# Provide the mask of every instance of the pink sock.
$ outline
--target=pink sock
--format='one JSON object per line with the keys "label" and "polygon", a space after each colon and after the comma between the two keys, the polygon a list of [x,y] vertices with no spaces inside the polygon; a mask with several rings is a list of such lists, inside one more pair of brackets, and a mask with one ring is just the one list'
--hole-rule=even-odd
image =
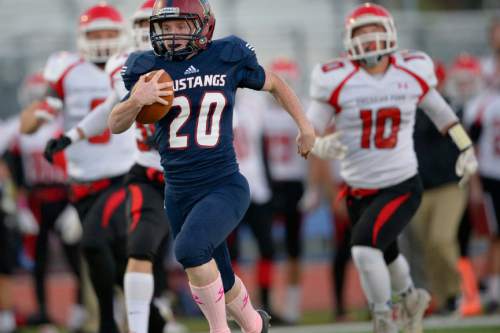
{"label": "pink sock", "polygon": [[227,323],[224,292],[223,285],[220,274],[217,279],[209,285],[201,287],[197,287],[190,284],[193,298],[195,302],[199,307],[209,323],[210,329],[210,333],[231,333]]}
{"label": "pink sock", "polygon": [[262,329],[262,318],[253,307],[251,303],[250,298],[245,286],[240,279],[236,275],[235,280],[236,278],[235,284],[239,283],[241,287],[240,292],[236,298],[232,302],[227,304],[227,310],[230,315],[234,318],[241,328],[244,333],[260,333]]}

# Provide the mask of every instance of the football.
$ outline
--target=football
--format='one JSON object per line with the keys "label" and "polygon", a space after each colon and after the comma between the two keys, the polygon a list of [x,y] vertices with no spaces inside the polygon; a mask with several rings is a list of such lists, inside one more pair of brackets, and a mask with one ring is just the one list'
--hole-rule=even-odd
{"label": "football", "polygon": [[[169,110],[171,108],[174,96],[173,85],[173,81],[169,74],[165,72],[163,72],[158,81],[160,83],[169,82],[172,84],[163,90],[165,90],[173,92],[169,95],[161,97],[168,102],[168,105],[164,105],[160,103],[156,102],[150,105],[143,106],[140,112],[137,114],[136,121],[143,124],[151,124],[156,122],[163,118]],[[154,76],[157,71],[152,71],[147,74],[145,81],[147,82]]]}

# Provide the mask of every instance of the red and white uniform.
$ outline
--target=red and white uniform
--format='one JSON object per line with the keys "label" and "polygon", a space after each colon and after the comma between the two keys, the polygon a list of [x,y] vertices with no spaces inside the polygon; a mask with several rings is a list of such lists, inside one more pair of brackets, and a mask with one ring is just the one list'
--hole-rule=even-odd
{"label": "red and white uniform", "polygon": [[[66,130],[74,126],[97,106],[105,100],[112,90],[108,74],[93,64],[82,59],[77,55],[65,52],[53,54],[49,59],[44,70],[44,77],[63,102],[63,109],[64,129]],[[133,129],[119,135],[112,135],[107,128],[103,133],[87,140],[78,142],[70,146],[66,151],[68,166],[68,173],[71,178],[78,181],[92,181],[116,176],[124,174],[128,171],[133,163],[136,150],[133,138]]]}
{"label": "red and white uniform", "polygon": [[66,165],[63,153],[58,153],[54,159],[54,164],[49,163],[43,155],[46,143],[51,139],[59,135],[62,131],[62,120],[59,116],[55,121],[49,123],[43,126],[33,134],[27,135],[19,135],[15,144],[15,148],[18,152],[21,158],[26,185],[30,186],[43,185],[63,184],[67,182]]}
{"label": "red and white uniform", "polygon": [[[150,146],[147,142],[153,137],[155,130],[155,124],[143,124],[136,122],[135,131],[135,135],[139,151],[136,157],[137,164],[147,168],[153,168],[162,172],[161,159],[158,151],[150,147]],[[106,71],[110,74],[113,85],[114,92],[119,96],[120,101],[128,92],[124,85],[120,72],[128,57],[129,53],[122,53],[124,54],[114,56],[109,59],[106,65]]]}
{"label": "red and white uniform", "polygon": [[465,124],[469,127],[474,124],[481,126],[481,134],[476,145],[478,153],[479,173],[484,177],[500,180],[500,93],[489,92],[476,98],[468,104],[465,110],[464,119]]}
{"label": "red and white uniform", "polygon": [[264,153],[262,147],[265,106],[262,102],[262,97],[256,92],[248,90],[237,93],[235,109],[233,117],[234,145],[241,173],[247,178],[250,188],[252,202],[259,204],[267,203],[271,198],[271,191],[266,177],[263,157]]}
{"label": "red and white uniform", "polygon": [[16,137],[19,132],[20,122],[19,117],[12,117],[4,121],[0,120],[0,156],[4,154],[7,149],[11,146],[13,141]]}
{"label": "red and white uniform", "polygon": [[386,72],[377,77],[369,74],[355,62],[342,58],[316,66],[313,72],[310,92],[312,100],[308,115],[315,127],[323,131],[334,118],[336,130],[343,132],[341,142],[347,146],[348,152],[341,164],[341,176],[351,187],[366,188],[382,188],[397,184],[417,174],[417,161],[413,147],[413,130],[417,105],[430,89],[437,84],[432,60],[423,52],[399,51],[390,56],[391,63]]}
{"label": "red and white uniform", "polygon": [[272,100],[266,99],[264,118],[264,130],[270,175],[273,181],[301,181],[305,178],[306,166],[305,160],[297,153],[296,138],[298,133],[297,128],[295,123],[288,113],[284,111],[282,107]]}

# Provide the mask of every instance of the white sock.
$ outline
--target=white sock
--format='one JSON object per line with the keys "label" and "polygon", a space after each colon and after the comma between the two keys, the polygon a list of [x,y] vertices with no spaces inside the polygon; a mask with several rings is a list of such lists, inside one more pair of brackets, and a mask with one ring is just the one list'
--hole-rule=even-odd
{"label": "white sock", "polygon": [[493,275],[489,277],[488,282],[488,296],[493,300],[497,300],[497,303],[500,299],[500,275]]}
{"label": "white sock", "polygon": [[399,295],[408,291],[414,287],[412,279],[410,275],[410,269],[407,261],[403,255],[399,254],[397,258],[390,264],[388,266],[392,288],[395,293]]}
{"label": "white sock", "polygon": [[287,288],[286,303],[286,307],[284,313],[286,319],[292,322],[296,322],[300,320],[301,298],[301,287],[298,285],[289,285]]}
{"label": "white sock", "polygon": [[127,317],[129,329],[129,332],[134,333],[147,333],[148,329],[150,304],[152,299],[154,288],[154,284],[153,275],[148,273],[126,272],[124,279],[125,302],[127,310]]}
{"label": "white sock", "polygon": [[354,263],[360,276],[362,287],[373,312],[383,312],[391,310],[391,284],[389,271],[384,260],[383,253],[378,249],[365,246],[353,246],[351,250]]}
{"label": "white sock", "polygon": [[0,332],[12,332],[16,328],[16,324],[13,312],[9,310],[3,310],[5,311],[0,311]]}

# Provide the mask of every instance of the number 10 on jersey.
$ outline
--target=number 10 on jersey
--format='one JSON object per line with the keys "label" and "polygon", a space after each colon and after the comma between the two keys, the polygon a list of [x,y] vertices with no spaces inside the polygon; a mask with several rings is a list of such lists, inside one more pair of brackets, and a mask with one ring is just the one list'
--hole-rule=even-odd
{"label": "number 10 on jersey", "polygon": [[[401,119],[401,113],[400,109],[393,107],[386,108],[381,108],[375,111],[367,109],[360,111],[360,117],[362,121],[362,127],[361,148],[366,149],[370,149],[372,145],[371,143],[373,140],[375,149],[392,149],[397,145],[398,135]],[[375,128],[375,132],[374,136],[372,135],[374,126]],[[390,122],[390,126],[386,126],[388,122]]]}

